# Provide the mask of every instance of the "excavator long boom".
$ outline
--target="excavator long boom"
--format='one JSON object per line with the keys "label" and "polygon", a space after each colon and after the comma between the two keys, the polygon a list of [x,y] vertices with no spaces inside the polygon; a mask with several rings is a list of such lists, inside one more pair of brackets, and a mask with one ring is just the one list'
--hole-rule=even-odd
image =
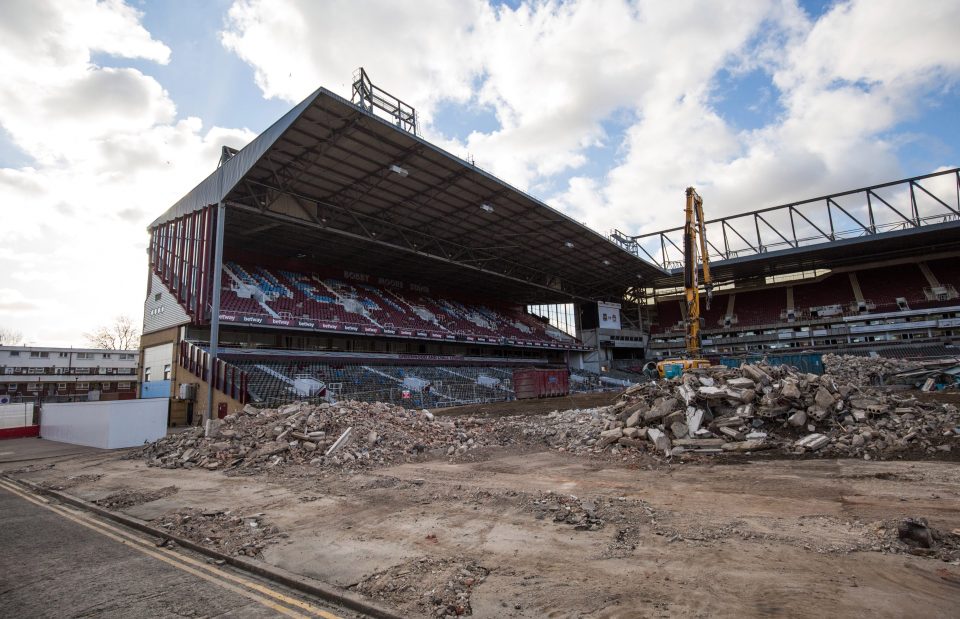
{"label": "excavator long boom", "polygon": [[701,357],[700,313],[700,283],[699,278],[700,264],[702,261],[703,281],[706,295],[706,309],[710,309],[710,302],[712,298],[712,279],[709,267],[709,255],[707,249],[706,230],[702,199],[693,187],[688,187],[686,191],[684,250],[684,285],[687,310],[686,333],[686,352],[691,359]]}
{"label": "excavator long boom", "polygon": [[709,366],[709,361],[701,357],[702,352],[700,328],[700,282],[699,277],[702,263],[703,284],[705,291],[706,309],[710,308],[713,285],[709,264],[708,245],[706,235],[706,222],[704,217],[702,199],[693,187],[688,187],[686,191],[684,238],[684,284],[687,313],[686,318],[686,358],[661,360],[656,366],[660,378],[677,376],[667,372],[680,372]]}

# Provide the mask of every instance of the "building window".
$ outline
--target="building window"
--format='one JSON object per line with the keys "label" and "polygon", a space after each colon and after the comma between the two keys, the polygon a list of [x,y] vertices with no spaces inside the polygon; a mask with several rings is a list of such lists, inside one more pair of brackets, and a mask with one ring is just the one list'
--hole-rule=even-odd
{"label": "building window", "polygon": [[76,385],[76,390],[79,391],[85,391],[89,389],[89,383],[85,382],[78,382]]}
{"label": "building window", "polygon": [[14,383],[10,383],[9,385],[8,383],[8,390],[12,391],[16,391],[18,387],[18,385]]}
{"label": "building window", "polygon": [[145,368],[144,373],[144,382],[149,382],[150,380],[151,372],[151,368],[147,367],[149,368]]}
{"label": "building window", "polygon": [[78,353],[77,356],[78,359],[93,359],[94,355],[91,353]]}
{"label": "building window", "polygon": [[58,391],[62,390],[66,390],[67,386],[67,384],[65,383],[57,383],[57,387]]}
{"label": "building window", "polygon": [[49,358],[49,352],[47,351],[31,351],[30,356],[32,358]]}
{"label": "building window", "polygon": [[127,382],[122,382],[118,383],[118,390],[122,391],[129,390],[131,386],[131,383]]}
{"label": "building window", "polygon": [[38,391],[39,389],[39,383],[28,383],[27,388],[28,391]]}
{"label": "building window", "polygon": [[171,366],[170,364],[166,364],[164,365],[163,376],[164,376],[163,380],[170,380],[171,376]]}
{"label": "building window", "polygon": [[112,354],[108,353],[103,353],[102,356],[103,359],[108,359],[112,358]]}
{"label": "building window", "polygon": [[20,355],[20,351],[10,351],[9,355],[12,357],[19,357]]}
{"label": "building window", "polygon": [[102,391],[109,391],[110,389],[110,383],[105,383],[107,382],[103,383],[102,384]]}
{"label": "building window", "polygon": [[161,297],[161,293],[156,293],[154,296],[154,300],[156,301],[160,301]]}
{"label": "building window", "polygon": [[58,355],[59,358],[68,358],[69,354],[68,352],[59,352]]}

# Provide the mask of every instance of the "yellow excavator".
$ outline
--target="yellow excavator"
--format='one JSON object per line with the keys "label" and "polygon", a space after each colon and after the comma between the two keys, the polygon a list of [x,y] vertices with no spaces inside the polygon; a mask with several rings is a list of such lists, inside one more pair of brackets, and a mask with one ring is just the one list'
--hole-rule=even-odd
{"label": "yellow excavator", "polygon": [[685,358],[664,360],[657,363],[657,373],[661,378],[675,376],[689,369],[710,366],[709,361],[702,358],[701,333],[700,290],[699,271],[702,263],[703,281],[707,310],[709,310],[713,287],[709,264],[709,256],[707,250],[706,230],[702,199],[693,187],[687,187],[686,192],[685,223],[684,232],[684,282],[686,306],[685,336],[686,352]]}

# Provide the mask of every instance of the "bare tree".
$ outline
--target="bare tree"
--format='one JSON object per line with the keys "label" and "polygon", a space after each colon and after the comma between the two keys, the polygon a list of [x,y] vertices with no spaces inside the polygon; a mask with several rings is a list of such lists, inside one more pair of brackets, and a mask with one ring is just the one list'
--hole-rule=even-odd
{"label": "bare tree", "polygon": [[99,327],[92,332],[83,335],[91,345],[96,348],[119,350],[127,350],[137,348],[139,344],[140,332],[130,317],[125,315],[116,317],[113,324]]}
{"label": "bare tree", "polygon": [[23,341],[23,337],[21,332],[11,328],[0,327],[0,345],[7,346],[13,346],[21,344]]}

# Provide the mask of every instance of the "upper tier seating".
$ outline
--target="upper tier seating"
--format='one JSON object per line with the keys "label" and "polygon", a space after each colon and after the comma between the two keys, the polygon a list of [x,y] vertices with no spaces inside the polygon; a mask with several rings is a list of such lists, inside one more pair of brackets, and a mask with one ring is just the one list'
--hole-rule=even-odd
{"label": "upper tier seating", "polygon": [[[835,305],[841,305],[844,312],[848,309],[850,304],[855,300],[855,295],[847,273],[841,273],[828,276],[821,281],[806,283],[793,284],[794,308],[798,316],[808,316],[811,308]],[[785,296],[782,303],[786,303]],[[738,307],[740,299],[738,296]]]}
{"label": "upper tier seating", "polygon": [[786,308],[786,289],[783,287],[736,292],[734,311],[738,326],[770,324],[781,322],[781,314]]}
{"label": "upper tier seating", "polygon": [[678,323],[683,322],[683,317],[681,301],[675,299],[667,301],[662,301],[657,303],[657,321],[652,330],[659,333],[664,333],[674,330]]}
{"label": "upper tier seating", "polygon": [[915,303],[920,303],[926,300],[923,290],[928,285],[927,281],[919,267],[915,264],[903,264],[872,269],[857,271],[857,276],[864,299],[875,304],[874,311],[896,311],[898,308],[896,300],[899,296],[905,298],[911,306]]}

